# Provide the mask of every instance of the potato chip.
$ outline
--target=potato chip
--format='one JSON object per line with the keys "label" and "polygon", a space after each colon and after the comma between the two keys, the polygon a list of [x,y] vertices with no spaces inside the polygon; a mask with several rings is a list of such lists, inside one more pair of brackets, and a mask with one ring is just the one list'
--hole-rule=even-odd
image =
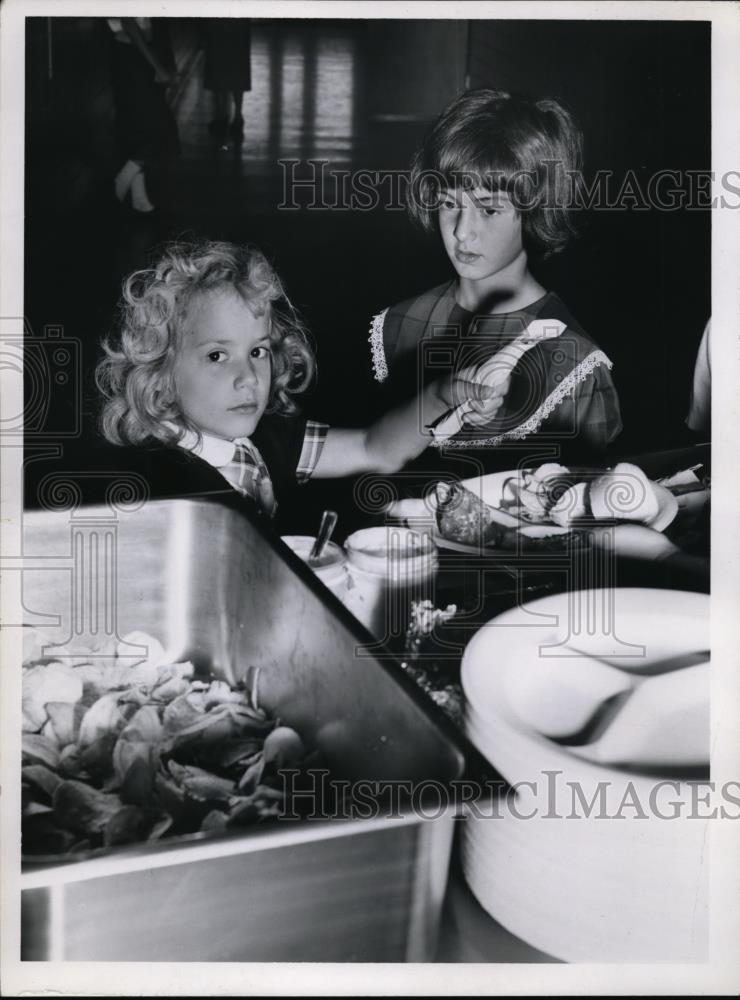
{"label": "potato chip", "polygon": [[238,783],[239,790],[251,795],[261,780],[265,765],[264,758],[264,754],[260,753],[254,761],[245,771]]}
{"label": "potato chip", "polygon": [[47,798],[51,800],[55,791],[62,779],[51,769],[41,764],[35,764],[22,767],[22,781],[31,785],[37,790],[41,792]]}
{"label": "potato chip", "polygon": [[[229,703],[222,703],[217,705],[210,711],[202,713],[190,724],[182,728],[171,737],[166,749],[173,750],[187,744],[193,744],[211,746],[220,744],[232,738],[243,734],[245,726],[245,717],[240,714],[239,707]],[[254,725],[247,716],[246,721],[248,726]]]}
{"label": "potato chip", "polygon": [[40,735],[47,739],[58,751],[61,750],[61,746],[57,737],[51,720],[47,718],[47,719],[40,731]]}
{"label": "potato chip", "polygon": [[153,744],[158,742],[163,734],[163,728],[157,707],[150,705],[144,705],[134,714],[121,732],[119,739],[135,742],[147,742]]}
{"label": "potato chip", "polygon": [[230,740],[217,747],[211,748],[207,756],[217,767],[228,768],[237,765],[248,765],[256,755],[261,752],[262,740],[255,738]]}
{"label": "potato chip", "polygon": [[209,772],[197,767],[180,765],[173,761],[169,761],[169,767],[170,773],[178,784],[193,798],[203,801],[227,801],[234,793],[234,783],[230,780],[221,778]]}
{"label": "potato chip", "polygon": [[103,693],[108,689],[107,679],[108,675],[108,664],[104,661],[99,661],[95,662],[86,662],[73,666],[74,673],[81,679],[83,685],[90,685],[96,689]]}
{"label": "potato chip", "polygon": [[304,757],[300,736],[249,703],[248,694],[219,680],[195,679],[193,663],[167,663],[160,643],[141,633],[129,633],[125,642],[148,646],[148,657],[136,662],[110,648],[108,655],[66,663],[51,659],[32,662],[24,669],[23,758],[22,790],[24,851],[35,854],[83,851],[160,838],[166,834],[222,829],[232,823],[256,822],[279,811],[284,795],[271,786],[280,767],[292,765]]}
{"label": "potato chip", "polygon": [[62,828],[86,836],[102,833],[113,815],[121,809],[122,803],[118,796],[101,792],[80,781],[68,780],[62,782],[55,791],[53,799],[54,817]]}
{"label": "potato chip", "polygon": [[30,763],[35,763],[44,765],[52,769],[56,769],[59,763],[59,750],[48,738],[40,734],[32,733],[23,733],[21,746],[23,759]]}
{"label": "potato chip", "polygon": [[163,681],[160,674],[159,681],[152,691],[151,697],[160,702],[167,703],[172,701],[179,696],[186,694],[190,691],[190,685],[187,680],[176,676],[169,676]]}
{"label": "potato chip", "polygon": [[40,725],[39,722],[39,718],[33,712],[33,710],[27,713],[25,702],[22,708],[22,732],[29,732],[38,733],[46,722],[48,718],[45,713]]}
{"label": "potato chip", "polygon": [[305,755],[305,749],[301,738],[293,729],[283,726],[279,726],[269,733],[265,739],[263,751],[265,764],[272,764],[277,767],[288,768],[292,767],[299,763]]}
{"label": "potato chip", "polygon": [[74,704],[67,702],[48,702],[46,708],[49,718],[48,724],[60,748],[76,741],[78,736],[82,719],[85,713],[84,707],[78,702]]}
{"label": "potato chip", "polygon": [[57,661],[53,661],[24,669],[22,680],[22,707],[24,719],[24,730],[29,731],[39,731],[46,723],[48,716],[45,706],[47,702],[68,702],[75,703],[82,696],[82,684],[71,668]]}
{"label": "potato chip", "polygon": [[117,740],[112,751],[112,765],[117,781],[123,782],[128,771],[137,760],[144,760],[147,768],[151,768],[151,753],[154,746],[144,741],[125,740],[121,735]]}
{"label": "potato chip", "polygon": [[76,744],[70,744],[61,751],[59,758],[58,773],[64,777],[71,778],[79,777],[82,773],[83,769],[80,757],[80,752]]}
{"label": "potato chip", "polygon": [[149,696],[146,688],[138,686],[130,686],[120,691],[118,701],[119,707],[128,720],[135,714],[137,710],[145,706],[149,703]]}
{"label": "potato chip", "polygon": [[164,811],[172,817],[175,824],[180,825],[184,820],[187,812],[186,795],[184,788],[180,787],[167,771],[160,769],[154,775],[154,789],[156,798]]}
{"label": "potato chip", "polygon": [[206,693],[206,708],[208,709],[215,705],[226,703],[244,705],[244,692],[232,690],[228,684],[222,681],[213,681],[210,685]]}
{"label": "potato chip", "polygon": [[113,754],[116,741],[115,733],[105,733],[83,749],[79,748],[79,758],[81,769],[97,780],[103,781],[112,768]]}
{"label": "potato chip", "polygon": [[205,711],[205,704],[202,695],[195,693],[187,693],[177,697],[166,706],[162,718],[164,729],[167,734],[176,734],[201,719]]}
{"label": "potato chip", "polygon": [[119,697],[118,692],[109,692],[98,699],[86,712],[81,722],[78,740],[80,748],[84,748],[104,736],[115,735],[125,726],[126,720],[119,706]]}
{"label": "potato chip", "polygon": [[231,803],[227,822],[227,826],[239,826],[252,824],[260,819],[260,811],[250,795],[236,800]]}
{"label": "potato chip", "polygon": [[219,810],[211,810],[204,818],[200,826],[200,830],[204,832],[220,830],[225,829],[229,815]]}
{"label": "potato chip", "polygon": [[154,826],[158,828],[157,837],[161,835],[169,826],[171,822],[163,824],[163,820],[170,819],[150,810],[144,809],[135,805],[125,805],[110,818],[105,828],[103,836],[103,842],[105,846],[115,846],[150,839]]}
{"label": "potato chip", "polygon": [[163,812],[159,812],[158,817],[151,827],[148,836],[148,840],[156,840],[163,836],[173,825],[173,817]]}
{"label": "potato chip", "polygon": [[131,759],[120,783],[119,792],[122,801],[128,804],[135,804],[141,806],[152,806],[155,801],[155,780],[156,766],[155,761],[156,755],[155,748],[151,746],[144,747],[140,744],[128,744],[134,747],[141,748],[140,752]]}

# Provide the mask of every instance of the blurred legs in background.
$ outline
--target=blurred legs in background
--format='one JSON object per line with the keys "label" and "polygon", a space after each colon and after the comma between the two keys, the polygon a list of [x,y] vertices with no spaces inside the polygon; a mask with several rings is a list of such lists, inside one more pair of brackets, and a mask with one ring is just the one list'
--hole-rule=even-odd
{"label": "blurred legs in background", "polygon": [[204,18],[201,23],[205,56],[204,88],[213,94],[214,118],[209,125],[209,131],[219,143],[225,142],[227,137],[240,140],[243,134],[244,123],[242,107],[244,93],[251,89],[251,30],[249,21],[244,19],[214,18]]}
{"label": "blurred legs in background", "polygon": [[179,152],[179,142],[175,120],[166,99],[166,87],[175,79],[174,64],[167,40],[161,33],[167,26],[158,25],[156,30],[150,19],[107,19],[112,33],[111,42],[112,76],[116,121],[117,145],[122,166],[114,178],[114,193],[122,204],[130,197],[131,208],[139,214],[149,214],[156,208],[150,199],[146,175],[152,167],[162,163]]}

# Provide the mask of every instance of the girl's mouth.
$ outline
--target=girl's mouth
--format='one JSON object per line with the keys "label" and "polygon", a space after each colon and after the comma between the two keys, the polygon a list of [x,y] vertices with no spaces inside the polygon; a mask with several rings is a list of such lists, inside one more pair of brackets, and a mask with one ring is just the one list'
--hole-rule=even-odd
{"label": "girl's mouth", "polygon": [[480,254],[465,252],[459,249],[455,251],[455,256],[458,261],[465,264],[469,264],[472,263],[480,257]]}
{"label": "girl's mouth", "polygon": [[228,409],[231,412],[246,414],[251,414],[255,412],[257,408],[257,403],[242,403]]}

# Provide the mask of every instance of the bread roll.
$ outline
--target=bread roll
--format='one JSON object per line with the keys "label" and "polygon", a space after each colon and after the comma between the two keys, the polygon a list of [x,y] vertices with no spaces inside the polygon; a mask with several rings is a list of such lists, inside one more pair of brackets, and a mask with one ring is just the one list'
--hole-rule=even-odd
{"label": "bread roll", "polygon": [[570,470],[566,467],[557,463],[546,463],[533,470],[531,474],[532,479],[543,482],[550,478],[566,476],[570,475]]}
{"label": "bread roll", "polygon": [[629,463],[619,463],[610,471],[594,480],[590,485],[589,496],[592,515],[597,519],[616,519],[648,523],[656,517],[659,511],[659,504],[651,483],[640,468]]}
{"label": "bread roll", "polygon": [[588,516],[588,507],[586,494],[587,484],[583,481],[567,489],[549,511],[549,517],[556,524],[566,527],[573,521]]}

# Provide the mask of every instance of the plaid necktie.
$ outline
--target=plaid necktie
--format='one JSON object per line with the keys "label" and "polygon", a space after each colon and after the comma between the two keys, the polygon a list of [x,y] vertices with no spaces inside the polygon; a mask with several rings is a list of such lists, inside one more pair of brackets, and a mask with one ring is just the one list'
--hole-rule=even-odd
{"label": "plaid necktie", "polygon": [[252,442],[246,440],[234,443],[234,456],[228,464],[220,467],[219,471],[239,493],[254,500],[269,517],[274,516],[277,506],[269,472],[257,448]]}

